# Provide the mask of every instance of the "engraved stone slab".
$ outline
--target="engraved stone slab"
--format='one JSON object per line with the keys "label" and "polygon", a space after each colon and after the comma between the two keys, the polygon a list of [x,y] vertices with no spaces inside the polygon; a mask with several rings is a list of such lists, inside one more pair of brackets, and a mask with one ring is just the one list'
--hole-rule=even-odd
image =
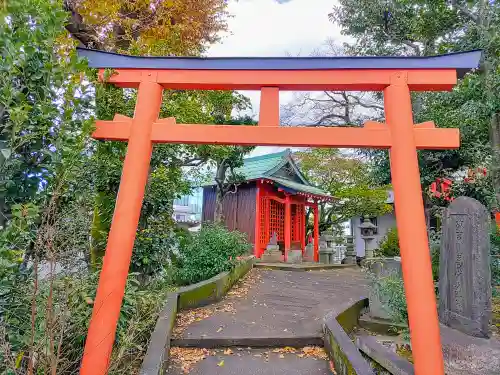
{"label": "engraved stone slab", "polygon": [[[385,278],[393,275],[401,278],[402,273],[401,262],[400,258],[372,258],[367,260],[363,263],[375,277],[377,279]],[[374,318],[391,320],[391,315],[388,310],[388,306],[387,301],[384,296],[380,294],[376,286],[377,285],[372,285],[369,291],[369,315]]]}
{"label": "engraved stone slab", "polygon": [[491,307],[491,292],[490,247],[490,215],[488,211],[481,203],[474,199],[466,197],[459,197],[451,203],[444,213],[443,218],[440,260],[439,291],[439,317],[441,322],[450,327],[472,336],[481,337],[490,337]]}

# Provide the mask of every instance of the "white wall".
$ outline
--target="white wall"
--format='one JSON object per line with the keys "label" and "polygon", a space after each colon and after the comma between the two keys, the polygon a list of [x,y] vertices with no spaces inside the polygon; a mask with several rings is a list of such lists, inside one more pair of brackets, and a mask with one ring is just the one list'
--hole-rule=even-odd
{"label": "white wall", "polygon": [[[374,239],[368,241],[367,245],[368,249],[377,249],[379,244],[385,236],[388,231],[392,228],[396,226],[396,221],[394,212],[393,212],[377,217],[377,225],[378,229]],[[360,223],[360,217],[356,217],[351,219],[351,227],[353,231],[354,241],[356,251],[357,255],[361,257],[365,256],[365,242],[361,236],[361,232],[359,227]]]}

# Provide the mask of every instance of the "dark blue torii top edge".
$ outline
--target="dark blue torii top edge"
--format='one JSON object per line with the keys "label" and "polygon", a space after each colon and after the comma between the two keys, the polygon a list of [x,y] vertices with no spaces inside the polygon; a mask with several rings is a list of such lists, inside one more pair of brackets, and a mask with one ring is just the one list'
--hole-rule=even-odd
{"label": "dark blue torii top edge", "polygon": [[365,56],[353,57],[349,56],[329,57],[162,57],[132,56],[77,47],[78,55],[87,59],[90,67],[95,68],[105,68],[154,69],[197,70],[322,70],[347,69],[455,69],[459,78],[472,69],[479,68],[482,54],[482,50],[476,50],[424,57],[416,56]]}

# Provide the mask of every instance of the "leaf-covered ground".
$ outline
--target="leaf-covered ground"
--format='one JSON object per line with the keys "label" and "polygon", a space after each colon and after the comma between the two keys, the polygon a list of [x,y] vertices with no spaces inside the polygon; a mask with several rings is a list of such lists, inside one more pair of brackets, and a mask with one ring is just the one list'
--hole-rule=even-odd
{"label": "leaf-covered ground", "polygon": [[[219,312],[225,312],[231,314],[236,314],[236,310],[234,306],[235,300],[246,297],[250,289],[261,280],[261,275],[258,270],[252,269],[245,277],[239,280],[227,294],[221,302],[216,304],[205,307],[192,309],[179,312],[177,315],[176,323],[173,330],[173,338],[180,337],[189,326],[195,322],[199,322]],[[223,330],[220,326],[218,329]]]}
{"label": "leaf-covered ground", "polygon": [[247,348],[231,348],[209,349],[171,347],[171,365],[167,373],[172,374],[232,374],[239,369],[243,370],[240,375],[253,374],[281,373],[274,370],[281,369],[296,372],[286,372],[294,374],[328,374],[328,370],[331,365],[323,348],[315,346],[297,348],[288,347],[257,349]]}

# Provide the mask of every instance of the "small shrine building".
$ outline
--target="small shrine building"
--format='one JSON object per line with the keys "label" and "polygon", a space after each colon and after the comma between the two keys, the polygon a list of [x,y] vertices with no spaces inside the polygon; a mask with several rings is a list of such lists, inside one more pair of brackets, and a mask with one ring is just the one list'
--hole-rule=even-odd
{"label": "small shrine building", "polygon": [[[254,245],[254,255],[260,259],[274,233],[276,233],[278,242],[283,253],[283,259],[286,260],[288,251],[292,249],[305,251],[306,239],[306,207],[312,207],[314,212],[314,260],[318,261],[319,230],[318,225],[318,201],[331,201],[333,198],[319,188],[314,186],[304,177],[292,156],[292,152],[288,149],[285,151],[256,157],[246,158],[243,166],[234,172],[245,177],[245,181],[238,185],[235,193],[226,194],[223,203],[223,214],[225,225],[231,230],[238,230],[247,234],[248,241]],[[216,183],[203,187],[203,201],[202,222],[208,222],[213,221],[214,217],[216,198]]]}

